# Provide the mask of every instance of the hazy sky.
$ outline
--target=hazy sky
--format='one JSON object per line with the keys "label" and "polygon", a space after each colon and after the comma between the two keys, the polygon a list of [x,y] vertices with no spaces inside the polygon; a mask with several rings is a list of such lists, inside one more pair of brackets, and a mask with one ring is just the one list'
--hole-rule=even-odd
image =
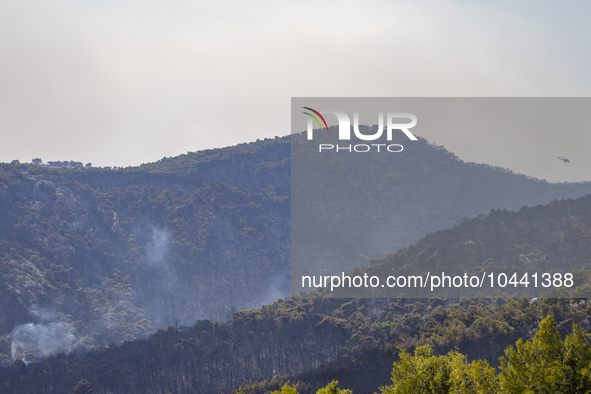
{"label": "hazy sky", "polygon": [[[295,96],[591,96],[591,44],[591,3],[582,1],[300,1],[126,1],[0,1],[0,161],[41,159],[91,162],[95,165],[136,165],[195,150],[228,145],[290,133],[290,97]],[[451,134],[431,138],[469,160],[490,162],[491,153],[485,144],[471,144],[462,151]],[[579,171],[563,180],[589,179]],[[586,132],[584,138],[572,144],[591,146]],[[591,168],[591,155],[580,155],[587,168]]]}

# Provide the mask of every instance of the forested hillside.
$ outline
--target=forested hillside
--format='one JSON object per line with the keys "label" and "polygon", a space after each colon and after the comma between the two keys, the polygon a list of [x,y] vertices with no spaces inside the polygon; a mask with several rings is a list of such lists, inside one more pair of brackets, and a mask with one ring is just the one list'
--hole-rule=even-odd
{"label": "forested hillside", "polygon": [[[191,326],[198,318],[225,321],[230,311],[257,307],[289,294],[290,258],[290,142],[284,137],[226,148],[186,154],[137,167],[123,169],[73,168],[48,168],[30,164],[0,164],[0,297],[0,337],[6,338],[0,352],[7,362],[16,359],[32,362],[44,356],[64,351],[85,350],[146,336],[158,329],[177,324]],[[444,149],[420,140],[413,147],[412,154],[372,158],[392,175],[384,183],[382,192],[376,196],[374,217],[389,217],[394,206],[401,213],[395,225],[382,230],[380,223],[367,222],[357,232],[364,233],[379,227],[383,238],[379,245],[360,242],[358,246],[368,251],[366,258],[380,258],[423,237],[427,233],[452,226],[466,217],[486,213],[493,208],[517,208],[558,198],[579,196],[591,191],[591,184],[552,184],[483,165],[465,163]],[[313,172],[311,182],[323,175]],[[387,197],[389,204],[377,203]]]}
{"label": "forested hillside", "polygon": [[[390,275],[423,275],[428,272],[435,274],[445,272],[449,275],[468,273],[480,276],[485,273],[504,274],[508,278],[504,287],[499,284],[499,280],[495,279],[493,290],[488,275],[484,292],[481,287],[471,291],[465,288],[437,289],[439,295],[450,297],[488,295],[504,295],[537,297],[541,294],[587,298],[591,297],[591,288],[578,286],[581,279],[574,278],[576,291],[557,290],[553,286],[543,287],[541,277],[542,273],[561,276],[582,269],[587,272],[591,267],[591,195],[574,200],[554,201],[542,206],[524,207],[517,211],[497,210],[485,215],[465,221],[452,229],[442,230],[429,234],[417,243],[400,250],[395,254],[376,261],[361,271],[384,278]],[[413,288],[396,289],[400,295],[413,296]],[[376,289],[375,295],[392,295],[392,290]],[[519,283],[525,273],[530,281],[528,286]],[[514,273],[518,285],[508,283]],[[539,279],[536,287],[532,278],[536,272]],[[420,290],[415,294],[424,295],[424,291]]]}
{"label": "forested hillside", "polygon": [[[241,386],[244,392],[261,392],[280,389],[287,382],[303,393],[314,392],[334,379],[340,380],[341,386],[361,393],[370,392],[390,383],[390,372],[401,348],[412,352],[417,346],[429,345],[437,356],[456,348],[470,359],[486,359],[492,366],[497,366],[505,348],[520,338],[530,338],[543,318],[550,314],[554,316],[558,330],[563,336],[571,332],[574,322],[589,331],[591,306],[581,298],[514,299],[373,299],[357,300],[322,298],[317,296],[291,297],[262,308],[233,312],[224,323],[199,321],[191,327],[171,326],[144,340],[138,340],[84,354],[59,355],[28,364],[18,361],[0,371],[0,379],[7,392],[66,392],[81,384],[90,384],[95,393],[120,392],[170,393],[199,392],[207,393],[228,392]],[[438,234],[461,244],[478,243],[486,239],[485,235],[501,214],[507,228],[521,228],[508,239],[500,238],[495,245],[507,259],[518,259],[523,250],[512,246],[528,244],[534,251],[561,234],[568,234],[574,227],[591,227],[591,217],[587,214],[591,196],[578,199],[561,201],[514,212],[496,211]],[[454,261],[485,258],[489,249],[458,249],[453,256]],[[577,287],[586,289],[591,283],[588,269],[575,272]],[[591,247],[583,247],[570,258],[579,262],[591,261]],[[426,260],[438,255],[439,249],[424,251]],[[430,235],[409,249],[418,248],[434,235]],[[4,340],[0,352],[8,352],[10,343]],[[391,258],[376,263],[376,267],[383,267]]]}
{"label": "forested hillside", "polygon": [[[531,340],[518,339],[514,345],[507,346],[500,360],[501,365],[498,373],[486,360],[467,361],[467,356],[456,350],[437,356],[430,345],[417,346],[412,354],[402,349],[393,367],[391,384],[379,387],[379,393],[386,394],[428,393],[449,394],[496,393],[558,393],[573,394],[591,391],[591,378],[588,367],[591,362],[591,349],[589,345],[589,334],[577,324],[573,324],[571,333],[563,339],[552,314],[548,316],[540,322],[539,328]],[[333,380],[324,387],[317,390],[315,394],[352,394],[352,390],[342,388],[337,380]],[[270,394],[297,394],[301,392],[287,383],[279,390],[273,390]],[[257,391],[254,385],[238,388],[237,393],[244,394],[253,390]]]}
{"label": "forested hillside", "polygon": [[418,346],[430,345],[438,356],[456,348],[470,360],[483,358],[495,367],[505,348],[521,338],[531,338],[542,318],[553,313],[562,336],[571,332],[573,323],[579,324],[589,331],[589,305],[571,300],[558,300],[491,302],[487,300],[463,300],[451,303],[438,299],[408,302],[404,300],[371,300],[359,301],[316,299],[307,301],[300,299],[287,299],[255,311],[236,313],[233,325],[202,321],[190,328],[182,327],[160,330],[148,340],[137,340],[120,346],[79,355],[62,355],[26,365],[22,361],[0,370],[0,383],[5,393],[26,393],[70,392],[82,381],[90,382],[94,393],[124,392],[161,393],[210,393],[231,392],[241,386],[244,393],[261,393],[279,389],[286,384],[296,387],[302,393],[313,393],[334,379],[355,392],[369,393],[390,382],[392,363],[398,359],[399,347],[411,352]]}
{"label": "forested hillside", "polygon": [[12,357],[26,354],[25,361],[60,350],[86,349],[146,335],[175,322],[191,325],[198,318],[224,319],[231,307],[246,308],[270,302],[285,294],[288,288],[289,264],[289,144],[285,141],[268,141],[232,149],[193,154],[175,167],[175,173],[165,173],[168,163],[124,170],[87,169],[83,170],[50,169],[31,165],[1,165],[0,170],[0,256],[2,267],[0,274],[0,331],[23,346],[12,350]]}

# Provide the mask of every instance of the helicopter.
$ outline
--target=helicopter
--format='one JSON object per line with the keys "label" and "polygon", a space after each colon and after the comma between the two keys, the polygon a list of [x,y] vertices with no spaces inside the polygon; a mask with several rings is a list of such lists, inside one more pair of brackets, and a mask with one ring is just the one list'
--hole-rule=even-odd
{"label": "helicopter", "polygon": [[560,156],[562,157],[558,157],[558,159],[567,164],[571,162],[570,161],[568,158],[564,157]]}

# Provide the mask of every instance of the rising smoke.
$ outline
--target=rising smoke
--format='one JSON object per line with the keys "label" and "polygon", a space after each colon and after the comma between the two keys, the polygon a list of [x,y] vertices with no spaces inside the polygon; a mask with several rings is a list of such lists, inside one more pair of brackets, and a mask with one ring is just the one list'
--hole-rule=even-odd
{"label": "rising smoke", "polygon": [[77,334],[74,326],[61,315],[50,310],[38,307],[34,305],[32,308],[33,312],[39,316],[41,322],[37,323],[28,323],[17,326],[13,329],[10,335],[11,341],[11,358],[15,360],[20,359],[26,363],[36,361],[43,357],[60,353],[67,353],[72,351],[76,348],[77,340]]}
{"label": "rising smoke", "polygon": [[[171,260],[170,250],[170,231],[166,228],[151,225],[149,232],[148,241],[145,248],[146,276],[144,280],[134,284],[134,291],[139,295],[141,307],[145,310],[153,325],[158,328],[165,327],[171,324],[178,317],[174,311],[176,310],[179,296],[178,291],[178,275]],[[146,292],[144,281],[150,283],[149,292]]]}
{"label": "rising smoke", "polygon": [[168,266],[166,258],[168,251],[169,230],[152,226],[151,231],[152,229],[151,239],[146,248],[146,261],[149,267],[160,268],[164,270],[168,270]]}

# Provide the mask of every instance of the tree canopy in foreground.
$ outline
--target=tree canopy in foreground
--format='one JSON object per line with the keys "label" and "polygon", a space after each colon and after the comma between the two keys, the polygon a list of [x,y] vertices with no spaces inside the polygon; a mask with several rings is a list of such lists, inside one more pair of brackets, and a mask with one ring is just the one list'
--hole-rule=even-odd
{"label": "tree canopy in foreground", "polygon": [[[501,365],[498,374],[485,359],[468,362],[467,357],[455,350],[439,356],[434,355],[432,346],[426,345],[417,347],[412,354],[402,350],[399,355],[400,359],[394,363],[392,374],[392,384],[379,389],[383,394],[430,393],[442,394],[448,393],[582,393],[591,391],[591,349],[589,345],[590,335],[577,325],[573,325],[572,333],[562,340],[552,315],[548,316],[540,322],[539,328],[531,341],[518,340],[514,346],[510,346],[505,349],[505,356],[500,358]],[[333,381],[325,387],[317,391],[317,394],[352,394],[350,390],[340,389],[337,381]],[[274,391],[273,394],[297,394],[298,390],[286,384],[280,391]]]}

